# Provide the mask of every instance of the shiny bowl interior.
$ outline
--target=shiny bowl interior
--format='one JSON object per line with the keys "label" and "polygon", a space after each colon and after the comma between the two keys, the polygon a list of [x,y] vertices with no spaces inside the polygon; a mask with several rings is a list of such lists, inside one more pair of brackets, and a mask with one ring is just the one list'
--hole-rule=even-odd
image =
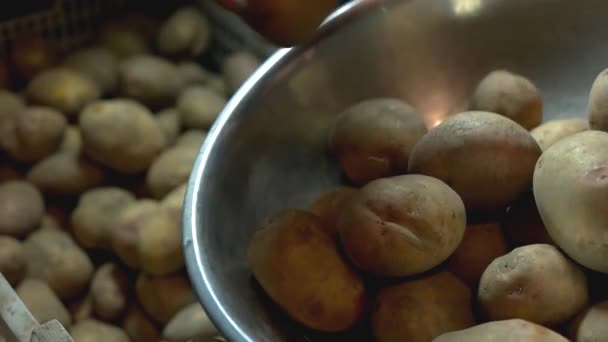
{"label": "shiny bowl interior", "polygon": [[249,240],[261,221],[268,215],[280,209],[289,207],[304,208],[323,190],[342,182],[340,171],[326,151],[327,130],[336,114],[353,103],[371,97],[400,97],[417,108],[431,127],[447,116],[465,109],[476,83],[490,70],[502,68],[526,75],[540,88],[544,102],[544,119],[550,119],[585,116],[588,93],[595,76],[608,65],[608,27],[605,23],[608,1],[600,0],[409,0],[363,0],[353,2],[337,11],[312,42],[302,47],[278,50],[233,98],[211,131],[198,158],[189,184],[184,213],[184,245],[188,270],[196,291],[212,320],[230,341],[302,341],[335,340],[339,337],[314,334],[290,322],[257,290],[246,262],[246,253]]}

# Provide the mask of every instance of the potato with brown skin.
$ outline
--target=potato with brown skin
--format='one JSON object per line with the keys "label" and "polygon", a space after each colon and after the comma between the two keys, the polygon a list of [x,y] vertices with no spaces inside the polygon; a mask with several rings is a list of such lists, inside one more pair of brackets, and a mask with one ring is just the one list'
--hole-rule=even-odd
{"label": "potato with brown skin", "polygon": [[307,327],[320,331],[333,332],[341,331],[349,328],[361,317],[366,301],[364,286],[360,278],[342,258],[337,249],[336,244],[324,230],[321,222],[315,215],[299,210],[285,210],[270,217],[255,234],[249,245],[248,260],[255,277],[267,294],[293,319]]}
{"label": "potato with brown skin", "polygon": [[73,320],[73,322],[77,322],[88,319],[93,318],[93,304],[91,295],[88,292],[87,294],[70,302],[68,308],[69,311]]}
{"label": "potato with brown skin", "polygon": [[115,91],[118,83],[118,62],[115,56],[106,48],[94,46],[95,47],[84,48],[74,52],[63,61],[63,66],[81,73],[87,76],[95,82],[103,94],[110,94]]}
{"label": "potato with brown skin", "polygon": [[119,75],[120,93],[124,96],[136,100],[154,108],[161,108],[174,105],[178,96],[185,84],[176,66],[172,62],[156,56],[146,54],[131,57],[121,62],[119,69]]}
{"label": "potato with brown skin", "polygon": [[470,288],[476,288],[483,273],[487,267],[494,259],[508,253],[508,247],[502,229],[498,223],[488,223],[486,224],[471,224],[467,226],[461,243],[450,258],[447,264],[447,269],[466,283]]}
{"label": "potato with brown skin", "polygon": [[19,180],[13,180],[0,183],[0,234],[21,237],[26,235],[37,227],[41,222],[45,208],[45,204],[42,195],[38,189],[31,183]]}
{"label": "potato with brown skin", "polygon": [[496,321],[478,325],[468,329],[447,333],[435,338],[432,342],[485,342],[489,341],[500,342],[567,342],[568,340],[554,331],[540,325],[519,319],[511,319],[509,320]]}
{"label": "potato with brown skin", "polygon": [[565,322],[586,306],[588,299],[587,278],[579,266],[566,257],[555,246],[544,244],[536,244],[517,248],[505,255],[494,260],[483,273],[480,281],[478,293],[478,300],[483,312],[491,320],[500,320],[518,318],[539,324],[550,326]]}
{"label": "potato with brown skin", "polygon": [[152,162],[165,146],[164,134],[150,111],[135,101],[124,99],[96,101],[85,108],[79,119],[79,126],[82,136],[84,150],[90,158],[121,173],[134,174],[145,171]]}
{"label": "potato with brown skin", "polygon": [[356,188],[345,186],[339,186],[324,193],[314,201],[310,207],[310,211],[318,217],[322,221],[323,227],[329,235],[337,239],[338,235],[338,220],[346,204],[357,192]]}
{"label": "potato with brown skin", "polygon": [[157,322],[164,325],[178,312],[187,305],[196,302],[196,297],[193,292],[187,277],[180,274],[158,277],[140,273],[136,282],[136,289],[137,297],[144,310]]}
{"label": "potato with brown skin", "polygon": [[475,324],[471,304],[471,291],[463,282],[449,272],[442,272],[425,276],[416,280],[411,280],[383,289],[378,293],[371,320],[373,333],[376,341],[398,341],[427,342],[444,333],[467,328]]}
{"label": "potato with brown skin", "polygon": [[240,51],[233,53],[225,58],[222,64],[222,72],[231,91],[234,92],[239,89],[242,84],[247,80],[260,65],[260,60],[253,54],[247,51]]}
{"label": "potato with brown skin", "polygon": [[75,71],[64,68],[52,68],[44,71],[34,77],[27,87],[27,94],[28,100],[32,103],[54,108],[69,116],[75,116],[89,103],[99,98],[101,93],[99,88],[95,82],[87,76]]}
{"label": "potato with brown skin", "polygon": [[177,64],[178,71],[185,83],[185,86],[198,85],[205,85],[209,80],[210,76],[210,72],[203,68],[202,66],[195,62],[190,61],[186,61]]}
{"label": "potato with brown skin", "polygon": [[116,218],[129,205],[135,202],[135,197],[129,192],[117,187],[103,187],[90,190],[82,194],[79,199],[78,203],[71,215],[71,225],[76,238],[85,248],[111,248],[111,237]]}
{"label": "potato with brown skin", "polygon": [[179,145],[166,150],[157,157],[148,170],[146,181],[148,187],[150,191],[155,198],[161,198],[181,184],[188,180],[193,166],[199,152],[199,147],[184,145]]}
{"label": "potato with brown skin", "polygon": [[421,175],[406,175],[375,180],[359,190],[352,198],[344,209],[338,224],[339,237],[346,253],[357,267],[376,276],[406,276],[424,272],[442,263],[454,252],[462,240],[466,225],[466,215],[464,205],[456,193],[444,183],[437,179]]}
{"label": "potato with brown skin", "polygon": [[98,268],[91,281],[90,292],[94,312],[98,318],[108,321],[113,321],[117,319],[123,314],[127,307],[129,285],[128,280],[128,274],[116,264],[107,263],[102,265]]}
{"label": "potato with brown skin", "polygon": [[125,59],[134,56],[144,54],[149,52],[149,47],[146,37],[134,27],[130,27],[124,24],[109,22],[101,31],[99,39],[99,44],[110,51],[117,59]]}
{"label": "potato with brown skin", "polygon": [[78,127],[72,125],[68,125],[65,130],[63,135],[62,140],[58,148],[58,152],[63,152],[70,153],[74,155],[80,155],[82,151],[82,136]]}
{"label": "potato with brown skin", "polygon": [[29,235],[24,244],[27,266],[27,276],[45,281],[61,299],[66,299],[77,295],[86,288],[93,274],[93,265],[89,257],[72,239],[67,232],[54,229],[41,229]]}
{"label": "potato with brown skin", "polygon": [[161,207],[167,212],[173,221],[175,225],[181,227],[182,223],[182,219],[183,205],[185,199],[185,195],[187,188],[187,182],[178,187],[173,190],[164,197],[161,203]]}
{"label": "potato with brown skin", "polygon": [[589,124],[587,120],[581,119],[565,119],[561,120],[554,120],[548,121],[535,128],[530,132],[541,148],[544,151],[558,141],[566,137],[585,131],[589,129]]}
{"label": "potato with brown skin", "polygon": [[109,341],[116,342],[130,342],[129,336],[121,329],[115,326],[92,319],[86,319],[88,320],[83,320],[73,325],[69,329],[69,333],[75,342],[105,342]]}
{"label": "potato with brown skin", "polygon": [[20,79],[25,81],[29,80],[42,71],[51,67],[57,63],[59,54],[59,49],[51,40],[33,36],[25,36],[14,39],[10,52],[10,59],[12,70]]}
{"label": "potato with brown skin", "polygon": [[63,152],[52,155],[38,162],[31,168],[27,174],[27,179],[43,191],[54,194],[71,196],[76,195],[102,184],[105,178],[105,172],[97,165],[92,163],[86,159],[74,155],[70,153]]}
{"label": "potato with brown skin", "polygon": [[111,235],[111,243],[114,253],[128,266],[134,268],[140,268],[141,266],[137,246],[142,232],[150,223],[155,217],[155,212],[159,210],[159,206],[158,202],[152,200],[144,199],[129,204],[118,214],[113,225]]}
{"label": "potato with brown skin", "polygon": [[5,130],[2,131],[3,135],[0,139],[0,145],[13,159],[30,162],[37,161],[54,153],[58,148],[62,140],[67,124],[65,117],[59,112],[49,107],[35,106],[31,106],[17,113],[13,116],[12,120],[6,122]]}
{"label": "potato with brown skin", "polygon": [[209,339],[217,335],[218,331],[208,317],[200,303],[192,303],[178,312],[163,329],[162,336],[169,341],[188,341],[195,338],[205,338]]}
{"label": "potato with brown skin", "polygon": [[608,87],[608,69],[605,69],[597,76],[590,91],[588,105],[588,110],[587,114],[589,122],[590,129],[608,132],[608,96],[605,94]]}
{"label": "potato with brown skin", "polygon": [[606,336],[608,336],[608,301],[603,301],[592,306],[582,312],[570,323],[568,335],[573,342],[600,342],[605,340]]}
{"label": "potato with brown skin", "polygon": [[424,174],[440,179],[449,185],[459,194],[469,211],[492,211],[506,206],[531,187],[535,164],[541,154],[540,147],[525,129],[513,121],[497,114],[486,112],[465,112],[450,117],[433,129],[420,140],[412,150],[409,162],[409,173]]}
{"label": "potato with brown skin", "polygon": [[132,303],[127,310],[122,320],[121,326],[131,339],[132,342],[140,342],[159,341],[160,333],[159,329],[152,320],[148,317],[137,303]]}
{"label": "potato with brown skin", "polygon": [[546,229],[538,211],[533,194],[530,191],[525,193],[512,203],[507,209],[506,214],[502,221],[502,228],[510,246],[517,247],[534,244],[554,244]]}
{"label": "potato with brown skin", "polygon": [[24,278],[26,270],[26,264],[24,247],[20,241],[10,236],[0,236],[0,272],[12,286],[15,286]]}
{"label": "potato with brown skin", "polygon": [[69,312],[49,286],[44,282],[38,279],[32,278],[26,278],[16,289],[17,294],[38,322],[42,324],[54,319],[58,320],[64,327],[68,327],[72,321]]}
{"label": "potato with brown skin", "polygon": [[182,241],[182,232],[180,222],[176,221],[169,211],[164,210],[162,206],[152,214],[152,217],[140,232],[136,246],[140,265],[142,270],[153,275],[165,275],[173,273],[183,268],[184,264]]}
{"label": "potato with brown skin", "polygon": [[194,129],[206,129],[210,128],[226,105],[226,99],[204,86],[190,86],[180,94],[177,104],[177,108],[180,114],[181,121],[184,127]]}
{"label": "potato with brown skin", "polygon": [[608,273],[608,235],[606,235],[606,224],[608,224],[608,213],[604,204],[608,194],[608,151],[606,147],[608,143],[608,133],[597,131],[586,131],[563,139],[547,149],[537,163],[534,175],[534,194],[540,215],[551,238],[563,251],[576,261],[586,267],[599,272]]}
{"label": "potato with brown skin", "polygon": [[157,38],[157,46],[160,53],[167,56],[176,57],[197,57],[203,54],[208,48],[211,38],[211,34],[208,21],[198,8],[191,7],[184,7],[175,11],[162,25],[159,30]]}
{"label": "potato with brown skin", "polygon": [[169,146],[173,145],[180,133],[181,129],[181,124],[179,112],[176,108],[169,108],[161,111],[157,113],[155,117],[157,122],[163,133],[165,138],[166,145]]}
{"label": "potato with brown skin", "polygon": [[192,146],[200,149],[207,135],[207,134],[204,130],[194,129],[190,129],[181,134],[177,139],[174,146],[178,146],[185,145]]}

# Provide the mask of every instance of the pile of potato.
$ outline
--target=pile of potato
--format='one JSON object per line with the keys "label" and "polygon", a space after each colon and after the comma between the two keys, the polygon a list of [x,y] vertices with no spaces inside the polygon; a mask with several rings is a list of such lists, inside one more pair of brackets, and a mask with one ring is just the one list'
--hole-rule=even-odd
{"label": "pile of potato", "polygon": [[311,330],[334,333],[354,329],[370,334],[360,340],[429,342],[522,341],[576,341],[608,341],[608,293],[605,288],[608,266],[608,69],[600,74],[592,87],[589,102],[589,120],[573,119],[542,122],[542,99],[532,81],[508,71],[496,70],[481,80],[472,97],[469,111],[450,116],[429,131],[417,110],[403,101],[390,98],[369,99],[356,104],[339,114],[330,132],[328,147],[351,184],[328,190],[306,209],[290,209],[274,214],[258,229],[250,243],[248,257],[253,275],[270,298],[293,320]]}
{"label": "pile of potato", "polygon": [[247,52],[237,52],[227,57],[218,72],[208,71],[199,62],[210,47],[211,35],[207,19],[197,8],[179,8],[164,20],[137,14],[114,20],[106,25],[92,45],[60,56],[51,42],[32,37],[16,41],[5,69],[11,75],[1,78],[4,88],[0,92],[0,270],[41,324],[55,318],[66,327],[76,341],[217,341],[221,339],[195,297],[184,268],[181,222],[186,183],[206,133],[226,103],[228,97],[257,67],[259,60]]}

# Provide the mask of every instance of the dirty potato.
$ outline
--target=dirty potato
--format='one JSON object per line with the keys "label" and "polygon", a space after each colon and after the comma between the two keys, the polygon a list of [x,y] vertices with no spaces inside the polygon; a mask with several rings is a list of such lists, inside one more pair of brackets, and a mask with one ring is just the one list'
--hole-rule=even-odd
{"label": "dirty potato", "polygon": [[143,273],[138,276],[136,283],[136,288],[137,298],[146,312],[157,322],[164,325],[177,313],[183,308],[189,304],[196,302],[196,298],[193,292],[187,277],[179,274],[159,277],[153,276]]}
{"label": "dirty potato", "polygon": [[33,230],[38,227],[44,214],[45,206],[41,192],[31,183],[19,180],[11,180],[0,183],[0,234],[18,237],[23,237]]}
{"label": "dirty potato", "polygon": [[357,267],[376,276],[406,276],[424,272],[436,266],[448,258],[455,250],[462,240],[466,225],[466,217],[464,205],[456,193],[444,183],[437,179],[421,175],[407,175],[375,180],[359,190],[352,198],[344,209],[338,224],[339,237],[346,253]]}
{"label": "dirty potato", "polygon": [[130,342],[129,336],[124,331],[118,327],[92,319],[87,319],[76,323],[69,328],[69,332],[75,342],[105,342],[109,341],[116,342]]}
{"label": "dirty potato", "polygon": [[162,336],[169,341],[187,341],[196,338],[211,338],[218,334],[217,330],[207,316],[200,303],[192,303],[179,311],[169,322],[163,329]]}
{"label": "dirty potato", "polygon": [[69,55],[63,62],[63,66],[81,73],[87,76],[95,82],[103,94],[110,94],[115,91],[118,83],[118,62],[113,54],[109,50],[102,47],[91,47],[78,50]]}
{"label": "dirty potato", "polygon": [[36,163],[29,171],[26,176],[28,180],[39,188],[44,192],[60,195],[77,195],[85,191],[100,185],[104,181],[105,177],[104,170],[97,165],[92,163],[88,160],[77,156],[70,153],[62,152],[50,156]]}
{"label": "dirty potato", "polygon": [[12,286],[15,286],[24,278],[26,270],[26,263],[24,247],[20,241],[10,236],[0,236],[0,272]]}
{"label": "dirty potato", "polygon": [[157,157],[148,170],[146,181],[148,188],[155,198],[161,198],[181,184],[188,180],[193,166],[199,152],[199,147],[184,145],[180,145],[166,150]]}
{"label": "dirty potato", "polygon": [[177,104],[181,121],[184,127],[192,129],[206,129],[210,128],[226,104],[226,99],[204,86],[190,86],[180,94]]}
{"label": "dirty potato", "polygon": [[42,324],[54,319],[60,322],[64,327],[68,327],[72,322],[70,314],[66,308],[53,291],[46,283],[38,279],[32,278],[27,278],[19,284],[16,290],[17,294],[38,322]]}
{"label": "dirty potato", "polygon": [[159,30],[157,38],[157,46],[160,53],[167,56],[178,57],[195,57],[199,56],[205,52],[209,44],[211,36],[210,28],[207,20],[201,12],[197,8],[191,7],[185,7],[177,10],[163,23]]}
{"label": "dirty potato", "polygon": [[486,342],[490,341],[499,342],[521,342],[525,341],[534,342],[567,342],[568,340],[554,331],[540,325],[519,319],[511,319],[509,320],[496,321],[478,325],[468,329],[447,333],[440,336],[433,340],[433,342]]}
{"label": "dirty potato", "polygon": [[569,329],[569,336],[572,342],[600,342],[608,336],[608,301],[603,301],[592,306],[580,313],[571,323]]}
{"label": "dirty potato", "polygon": [[363,101],[349,108],[338,116],[332,127],[329,140],[329,147],[348,178],[354,183],[360,185],[379,178],[398,175],[406,173],[411,150],[416,143],[427,131],[424,121],[414,108],[398,99],[380,98]]}
{"label": "dirty potato", "polygon": [[571,135],[585,131],[589,129],[589,124],[587,120],[581,119],[565,119],[561,120],[554,120],[548,121],[535,128],[530,132],[541,148],[544,151],[558,141]]}
{"label": "dirty potato", "polygon": [[356,188],[345,186],[339,186],[324,193],[314,201],[310,207],[310,211],[318,217],[322,221],[323,227],[332,237],[337,238],[338,234],[338,221],[346,204],[357,192]]}

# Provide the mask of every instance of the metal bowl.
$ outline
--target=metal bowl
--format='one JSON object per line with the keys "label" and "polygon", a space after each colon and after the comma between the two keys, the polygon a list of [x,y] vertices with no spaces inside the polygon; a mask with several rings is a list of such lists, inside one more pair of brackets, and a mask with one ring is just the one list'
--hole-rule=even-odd
{"label": "metal bowl", "polygon": [[[246,262],[246,252],[249,240],[261,221],[268,215],[280,209],[289,207],[304,208],[322,191],[341,182],[341,172],[326,151],[327,129],[336,114],[353,103],[371,97],[399,97],[415,106],[423,115],[429,126],[435,125],[447,116],[465,109],[470,95],[479,79],[493,69],[504,68],[527,76],[540,88],[544,101],[544,118],[549,119],[584,116],[589,89],[596,75],[608,65],[608,27],[605,23],[608,1],[602,0],[422,0],[400,1],[363,0],[350,3],[336,12],[312,42],[304,46],[275,53],[235,95],[213,127],[196,162],[187,193],[184,215],[184,245],[188,270],[197,294],[212,320],[230,341],[298,341],[335,340],[342,337],[314,334],[290,322],[257,290]],[[361,334],[349,340],[360,340]]]}

